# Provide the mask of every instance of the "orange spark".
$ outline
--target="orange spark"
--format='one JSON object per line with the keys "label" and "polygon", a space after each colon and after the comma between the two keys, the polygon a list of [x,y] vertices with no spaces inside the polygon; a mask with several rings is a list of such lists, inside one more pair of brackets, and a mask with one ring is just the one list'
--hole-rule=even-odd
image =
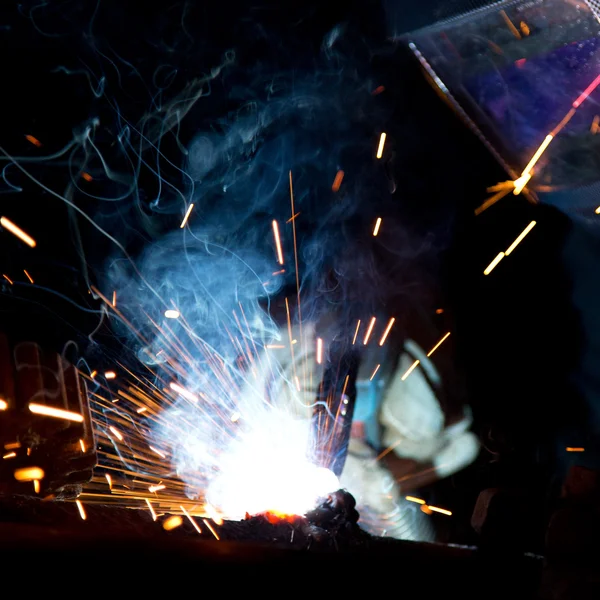
{"label": "orange spark", "polygon": [[414,370],[420,363],[420,360],[416,359],[413,363],[400,379],[403,381],[407,380],[406,379]]}
{"label": "orange spark", "polygon": [[124,438],[123,437],[121,433],[113,426],[109,426],[109,430],[116,436],[119,441],[123,441]]}
{"label": "orange spark", "polygon": [[84,419],[82,415],[74,412],[34,403],[29,403],[29,409],[32,413],[64,420],[76,422],[83,422]]}
{"label": "orange spark", "polygon": [[38,148],[42,146],[42,143],[36,138],[32,135],[27,134],[26,136],[25,134],[25,139]]}
{"label": "orange spark", "polygon": [[273,219],[272,224],[274,236],[276,246],[277,256],[278,262],[283,265],[284,263],[283,255],[282,250],[279,231],[279,227],[277,221]]}
{"label": "orange spark", "polygon": [[419,498],[411,496],[407,496],[404,498],[408,501],[416,503],[423,505],[425,504],[425,501]]}
{"label": "orange spark", "polygon": [[150,486],[148,489],[150,493],[155,493],[164,489],[166,489],[166,487],[164,484],[160,484],[158,485]]}
{"label": "orange spark", "polygon": [[530,29],[526,22],[522,21],[521,21],[519,26],[522,34],[527,37],[530,33]]}
{"label": "orange spark", "polygon": [[3,274],[4,279],[6,279],[12,286],[13,284],[13,282],[7,275]]}
{"label": "orange spark", "polygon": [[382,218],[380,217],[378,217],[375,224],[373,232],[373,236],[375,237],[378,235],[382,220]]}
{"label": "orange spark", "polygon": [[484,271],[484,275],[489,275],[502,259],[504,258],[505,254],[504,252],[500,252],[486,268]]}
{"label": "orange spark", "polygon": [[383,85],[379,85],[374,91],[373,89],[372,95],[377,95],[385,91],[385,87]]}
{"label": "orange spark", "polygon": [[25,275],[26,275],[32,285],[34,282],[34,281],[30,275],[27,271],[28,270],[24,270]]}
{"label": "orange spark", "polygon": [[592,82],[577,99],[573,102],[572,107],[576,109],[580,106],[595,89],[600,83],[600,75],[598,75]]}
{"label": "orange spark", "polygon": [[502,16],[507,26],[511,32],[517,39],[521,39],[521,35],[504,10],[501,10],[500,13]]}
{"label": "orange spark", "polygon": [[379,369],[381,365],[379,363],[374,370],[370,378],[370,381],[372,381]]}
{"label": "orange spark", "polygon": [[116,307],[116,291],[113,291],[112,302],[112,306],[115,307]]}
{"label": "orange spark", "polygon": [[86,451],[86,447],[84,442],[83,439],[80,439],[79,442],[80,448],[82,453],[85,453]]}
{"label": "orange spark", "polygon": [[569,452],[583,452],[586,450],[582,447],[566,447],[566,451]]}
{"label": "orange spark", "polygon": [[322,338],[317,338],[317,350],[316,359],[318,364],[322,364],[323,352],[323,342]]}
{"label": "orange spark", "polygon": [[160,451],[155,448],[151,446],[149,446],[149,449],[159,456],[164,459],[166,459],[166,455]]}
{"label": "orange spark", "polygon": [[368,328],[364,338],[363,343],[366,346],[368,342],[376,321],[376,317],[372,317]]}
{"label": "orange spark", "polygon": [[180,228],[184,228],[185,227],[187,223],[191,213],[194,207],[194,203],[191,203],[188,208],[181,223]]}
{"label": "orange spark", "polygon": [[4,447],[6,450],[10,450],[17,449],[21,448],[21,443],[17,441],[16,442],[12,442],[4,445]]}
{"label": "orange spark", "polygon": [[379,345],[382,347],[395,322],[395,318],[391,318],[380,340]]}
{"label": "orange spark", "polygon": [[5,400],[1,399],[0,400],[0,410],[4,411],[5,410],[8,408],[8,404]]}
{"label": "orange spark", "polygon": [[590,132],[595,135],[598,131],[599,126],[600,122],[600,115],[595,115],[592,122],[590,129]]}
{"label": "orange spark", "polygon": [[451,334],[451,332],[447,332],[436,344],[432,349],[428,352],[427,357],[430,357],[439,347]]}
{"label": "orange spark", "polygon": [[359,319],[357,323],[355,333],[353,338],[352,345],[354,345],[356,341],[358,333],[360,328],[361,320]]}
{"label": "orange spark", "polygon": [[82,177],[85,181],[90,182],[93,180],[92,176],[88,173],[87,172],[83,172],[82,175]]}
{"label": "orange spark", "polygon": [[116,373],[113,371],[106,371],[104,375],[105,378],[110,380],[116,378]]}
{"label": "orange spark", "polygon": [[203,521],[207,527],[218,541],[220,540],[220,539],[217,533],[214,529],[206,519],[203,519]]}
{"label": "orange spark", "polygon": [[34,493],[39,494],[40,490],[40,481],[38,480],[33,480]]}
{"label": "orange spark", "polygon": [[13,451],[13,452],[8,453],[4,455],[2,457],[4,460],[16,457],[16,452]]}
{"label": "orange spark", "polygon": [[181,510],[188,519],[192,524],[198,534],[201,534],[202,532],[200,528],[196,522],[188,512],[185,508],[184,506],[180,505]]}
{"label": "orange spark", "polygon": [[112,492],[112,479],[110,475],[111,474],[105,474],[105,477],[108,483],[109,487],[109,488]]}
{"label": "orange spark", "polygon": [[26,244],[32,248],[36,246],[36,241],[11,221],[5,217],[0,217],[0,224],[2,227],[10,232]]}
{"label": "orange spark", "polygon": [[452,515],[452,512],[446,509],[441,508],[430,505],[428,505],[428,507],[431,511],[450,516]]}
{"label": "orange spark", "polygon": [[377,159],[381,159],[382,157],[386,139],[386,134],[387,133],[383,132],[381,134],[379,143],[376,157]]}
{"label": "orange spark", "polygon": [[531,221],[530,223],[523,231],[515,240],[505,252],[505,256],[507,256],[514,251],[517,246],[526,236],[533,228],[536,224],[536,221]]}
{"label": "orange spark", "polygon": [[75,500],[80,516],[82,520],[86,520],[87,518],[85,510],[81,501],[79,500]]}
{"label": "orange spark", "polygon": [[146,502],[152,517],[153,521],[157,521],[157,517],[156,513],[153,508],[150,501],[146,497],[145,502]]}
{"label": "orange spark", "polygon": [[332,186],[332,191],[334,192],[338,192],[341,186],[344,176],[344,171],[342,170],[338,170],[333,183]]}

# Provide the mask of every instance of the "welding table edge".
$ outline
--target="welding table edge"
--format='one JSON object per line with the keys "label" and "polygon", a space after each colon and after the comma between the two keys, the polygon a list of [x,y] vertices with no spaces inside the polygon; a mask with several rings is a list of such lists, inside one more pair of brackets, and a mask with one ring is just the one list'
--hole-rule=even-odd
{"label": "welding table edge", "polygon": [[127,555],[128,560],[183,560],[204,561],[214,565],[230,563],[245,564],[252,566],[275,562],[335,562],[341,559],[346,563],[354,561],[380,561],[389,558],[416,563],[420,562],[461,565],[467,568],[479,568],[496,564],[519,566],[525,570],[536,571],[541,568],[542,559],[530,555],[490,556],[473,547],[469,547],[383,538],[375,538],[363,549],[344,549],[337,551],[314,550],[310,551],[287,548],[265,542],[222,541],[184,536],[178,537],[162,534],[156,535],[134,534],[129,533],[119,534],[112,531],[103,531],[101,527],[60,527],[23,523],[0,523],[0,555],[4,565],[4,560],[22,553],[31,554],[35,553],[58,552],[74,555],[69,559],[90,560],[91,556],[97,554],[101,557],[108,550],[113,559],[120,554]]}

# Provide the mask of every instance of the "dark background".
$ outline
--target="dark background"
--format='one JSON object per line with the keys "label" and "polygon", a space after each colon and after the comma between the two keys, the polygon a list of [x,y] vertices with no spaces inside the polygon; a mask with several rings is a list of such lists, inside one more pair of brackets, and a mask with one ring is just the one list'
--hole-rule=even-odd
{"label": "dark background", "polygon": [[[468,521],[479,490],[502,485],[525,490],[538,508],[541,523],[567,467],[574,462],[594,464],[596,423],[588,414],[595,405],[595,382],[582,383],[581,360],[594,333],[582,329],[580,312],[593,313],[593,284],[580,291],[576,307],[572,295],[573,277],[589,281],[597,245],[592,234],[574,228],[567,218],[553,208],[532,205],[512,195],[476,219],[472,210],[486,198],[485,188],[507,178],[476,139],[429,86],[416,63],[404,48],[388,43],[385,13],[379,1],[349,2],[289,2],[167,3],[152,9],[148,3],[103,1],[99,2],[5,3],[0,12],[0,34],[3,45],[0,148],[23,161],[52,153],[64,146],[90,116],[114,123],[116,108],[91,97],[88,86],[55,71],[59,66],[102,73],[124,116],[143,115],[151,95],[143,83],[150,81],[158,63],[178,66],[175,88],[217,63],[228,48],[235,48],[242,71],[260,63],[274,69],[311,69],[326,34],[343,22],[358,43],[356,52],[385,90],[381,95],[388,116],[383,126],[394,149],[393,176],[398,188],[393,199],[401,216],[419,235],[434,237],[435,257],[415,261],[413,285],[404,295],[407,305],[422,307],[442,333],[451,327],[454,360],[466,383],[467,398],[474,411],[475,428],[485,446],[475,465],[426,491],[428,502],[450,508],[455,516],[442,522],[451,541],[472,542]],[[97,307],[86,288],[103,268],[110,247],[49,192],[11,167],[1,183],[0,213],[19,224],[38,241],[37,249],[29,249],[4,232],[0,237],[0,267],[16,284],[2,283],[0,323],[13,337],[35,339],[60,350],[68,340],[76,340],[79,353],[100,363],[119,347],[108,330],[100,333],[91,344],[88,336],[98,323]],[[31,174],[61,195],[69,180],[68,167],[59,158],[51,164],[32,163]],[[533,218],[539,223],[518,249],[487,278],[481,272],[498,252],[506,248]],[[228,92],[215,85],[216,93],[203,104],[201,119],[209,120],[225,112]],[[127,220],[127,208],[116,206],[106,219]],[[565,446],[585,446],[585,456],[566,454]],[[538,523],[532,523],[531,547],[539,545]],[[571,266],[567,273],[562,258],[567,239]],[[38,149],[24,138],[32,134],[44,144]],[[414,13],[421,19],[430,18],[432,7]],[[27,269],[37,284],[30,287],[21,270]],[[143,243],[143,235],[132,233],[131,246]],[[87,237],[83,256],[77,230]],[[154,193],[149,182],[143,194],[147,201]],[[84,211],[91,201],[77,198]],[[444,315],[434,316],[435,307],[444,307]],[[13,192],[7,182],[23,190]]]}

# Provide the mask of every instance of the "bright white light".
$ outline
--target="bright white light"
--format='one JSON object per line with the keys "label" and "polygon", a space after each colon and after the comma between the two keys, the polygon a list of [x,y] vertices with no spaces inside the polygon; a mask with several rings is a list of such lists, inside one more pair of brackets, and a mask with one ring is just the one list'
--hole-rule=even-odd
{"label": "bright white light", "polygon": [[318,499],[338,489],[339,482],[335,474],[328,469],[311,464],[308,455],[311,436],[311,421],[294,419],[284,411],[273,410],[262,414],[261,419],[255,421],[251,428],[232,442],[222,455],[219,464],[220,472],[208,487],[207,500],[229,519],[242,519],[246,513],[257,514],[269,511],[289,515],[301,515],[314,508]]}
{"label": "bright white light", "polygon": [[165,310],[164,315],[167,318],[172,319],[176,319],[180,317],[180,313],[178,310],[172,309],[169,309]]}

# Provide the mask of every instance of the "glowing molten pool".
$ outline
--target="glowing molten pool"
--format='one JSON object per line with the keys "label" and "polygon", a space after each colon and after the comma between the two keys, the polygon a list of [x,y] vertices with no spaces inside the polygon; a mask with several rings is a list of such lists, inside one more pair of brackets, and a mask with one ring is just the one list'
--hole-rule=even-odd
{"label": "glowing molten pool", "polygon": [[285,412],[271,411],[262,415],[262,419],[254,424],[247,432],[236,437],[221,456],[219,472],[208,487],[207,500],[225,516],[232,519],[242,519],[247,514],[254,515],[264,513],[280,516],[302,515],[316,506],[318,499],[338,489],[339,481],[331,470],[314,465],[310,460],[311,436],[311,426],[309,421],[293,419]]}

